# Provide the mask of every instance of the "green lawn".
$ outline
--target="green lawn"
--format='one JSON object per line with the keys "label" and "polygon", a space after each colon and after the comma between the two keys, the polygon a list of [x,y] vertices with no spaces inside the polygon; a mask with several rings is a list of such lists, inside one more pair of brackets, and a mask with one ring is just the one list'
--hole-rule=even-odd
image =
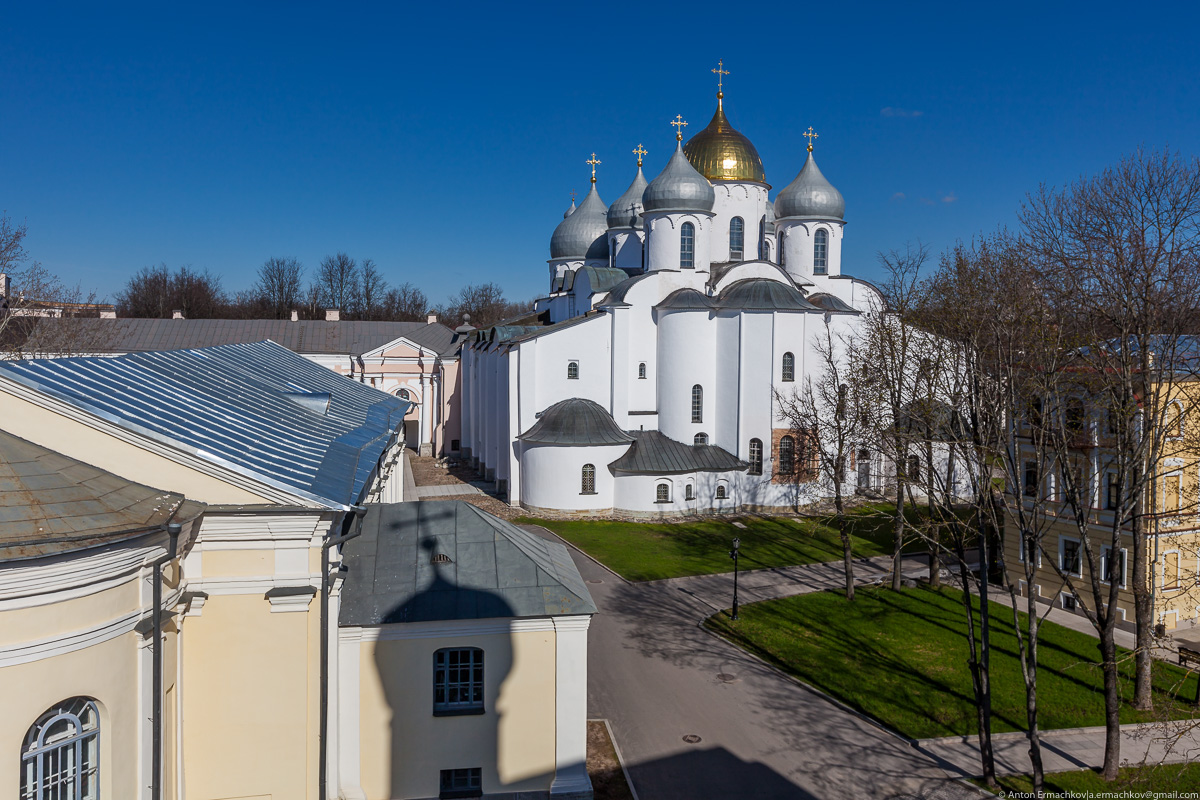
{"label": "green lawn", "polygon": [[[1090,770],[1053,773],[1045,775],[1045,790],[1065,795],[1087,797],[1089,793],[1109,792],[1132,791],[1131,797],[1145,791],[1161,792],[1163,797],[1181,796],[1185,792],[1200,792],[1200,763],[1121,768],[1118,778],[1112,783],[1104,781],[1097,772]],[[1006,792],[1029,793],[1033,790],[1029,776],[1010,776],[997,779],[1001,787]],[[981,781],[975,781],[979,785],[983,785]]]}
{"label": "green lawn", "polygon": [[[966,625],[959,594],[951,589],[934,590],[924,587],[896,592],[880,587],[860,589],[852,603],[836,592],[822,592],[742,606],[737,623],[721,613],[706,621],[709,627],[797,677],[912,738],[976,734],[976,714],[967,662]],[[1039,655],[1039,723],[1045,729],[1103,725],[1102,680],[1096,638],[1047,622],[1042,627]],[[1024,694],[1010,609],[992,602],[993,731],[1024,730]],[[1173,665],[1155,661],[1154,687],[1158,704],[1166,704],[1174,717],[1191,716],[1191,706],[1170,700],[1174,691],[1189,700],[1195,693],[1195,676],[1189,677],[1180,689],[1185,673]],[[1133,660],[1121,650],[1125,698],[1131,698]],[[1123,707],[1122,722],[1142,722],[1154,716]]]}
{"label": "green lawn", "polygon": [[[536,524],[548,528],[627,579],[638,581],[733,571],[728,552],[734,537],[741,538],[739,568],[750,569],[806,564],[842,559],[842,545],[831,519],[796,519],[777,517],[748,516],[736,518],[745,528],[734,526],[735,519],[713,519],[678,523],[649,523],[620,521],[517,519],[518,524]],[[888,506],[870,506],[855,510],[850,516],[855,557],[869,557],[891,552],[891,518]]]}

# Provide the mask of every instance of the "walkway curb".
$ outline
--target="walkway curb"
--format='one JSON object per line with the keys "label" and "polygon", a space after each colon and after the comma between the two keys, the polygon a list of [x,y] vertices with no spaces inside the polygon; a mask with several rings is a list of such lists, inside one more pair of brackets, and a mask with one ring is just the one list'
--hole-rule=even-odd
{"label": "walkway curb", "polygon": [[631,778],[626,767],[624,758],[622,754],[608,719],[606,718],[589,718],[587,722],[602,722],[608,734],[609,739],[626,782],[627,787],[634,800],[640,800]]}

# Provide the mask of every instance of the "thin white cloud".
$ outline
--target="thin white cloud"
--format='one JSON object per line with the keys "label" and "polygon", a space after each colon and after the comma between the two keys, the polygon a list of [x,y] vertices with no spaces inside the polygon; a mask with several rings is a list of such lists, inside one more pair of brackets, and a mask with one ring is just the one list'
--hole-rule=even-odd
{"label": "thin white cloud", "polygon": [[941,202],[946,204],[950,204],[954,203],[958,201],[958,199],[954,192],[951,192],[941,197]]}
{"label": "thin white cloud", "polygon": [[923,116],[923,111],[919,110],[913,110],[889,106],[882,108],[880,114],[884,117],[893,117],[914,118]]}
{"label": "thin white cloud", "polygon": [[895,192],[890,199],[893,201],[900,202],[906,199],[906,194],[902,192]]}

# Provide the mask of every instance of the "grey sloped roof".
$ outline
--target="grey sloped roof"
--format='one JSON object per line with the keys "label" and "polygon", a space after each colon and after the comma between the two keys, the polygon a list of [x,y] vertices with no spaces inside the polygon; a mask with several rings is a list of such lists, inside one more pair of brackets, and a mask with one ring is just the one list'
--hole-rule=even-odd
{"label": "grey sloped roof", "polygon": [[628,274],[623,270],[618,268],[585,266],[577,270],[573,274],[583,273],[587,275],[590,287],[593,293],[606,291],[628,279]]}
{"label": "grey sloped roof", "polygon": [[539,617],[597,613],[583,580],[562,543],[546,541],[463,501],[425,501],[369,505],[361,535],[342,546],[347,575],[341,593],[340,626],[365,626],[397,623],[471,619]]}
{"label": "grey sloped roof", "polygon": [[710,310],[716,307],[711,298],[692,288],[681,288],[671,293],[653,308],[663,310]]}
{"label": "grey sloped roof", "polygon": [[180,495],[141,485],[4,432],[0,430],[0,561],[20,560],[82,550],[107,545],[143,535],[170,522],[185,522],[198,516],[205,506]]}
{"label": "grey sloped roof", "polygon": [[817,311],[822,310],[806,300],[803,294],[791,285],[767,278],[749,278],[734,282],[725,288],[716,298],[717,306],[724,309],[743,310],[786,311]]}
{"label": "grey sloped roof", "polygon": [[635,441],[626,453],[608,465],[611,470],[631,473],[652,474],[684,473],[705,471],[716,472],[748,469],[749,465],[724,449],[714,445],[687,445],[671,439],[658,431],[632,431]]}
{"label": "grey sloped roof", "polygon": [[581,398],[571,398],[554,403],[541,413],[537,421],[530,429],[519,436],[519,440],[527,443],[569,445],[612,445],[632,442],[633,438],[620,429],[610,414],[602,407],[593,401]]}
{"label": "grey sloped roof", "polygon": [[122,319],[55,319],[54,325],[88,325],[87,347],[92,352],[119,353],[200,348],[271,340],[295,352],[305,354],[358,355],[376,349],[403,337],[446,355],[453,350],[453,331],[440,323],[412,322],[249,320],[217,319],[164,319],[126,318]]}
{"label": "grey sloped roof", "polygon": [[655,272],[648,272],[629,277],[617,284],[610,290],[608,295],[601,305],[606,306],[610,305],[623,304],[626,296],[629,290],[638,283],[653,276]]}
{"label": "grey sloped roof", "polygon": [[805,300],[827,311],[843,313],[857,313],[853,307],[834,295],[827,293],[816,293],[808,296]]}
{"label": "grey sloped roof", "polygon": [[[126,354],[122,356],[0,362],[0,377],[9,378],[111,422],[322,505],[338,508],[358,501],[381,455],[412,404],[341,376],[277,344],[262,342],[198,349]],[[324,413],[290,395],[329,394],[329,404]]]}

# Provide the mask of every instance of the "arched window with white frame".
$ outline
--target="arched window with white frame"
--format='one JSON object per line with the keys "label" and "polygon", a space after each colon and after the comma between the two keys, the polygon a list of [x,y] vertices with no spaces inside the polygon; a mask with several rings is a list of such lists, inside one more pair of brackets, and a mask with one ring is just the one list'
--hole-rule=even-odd
{"label": "arched window with white frame", "polygon": [[795,361],[794,354],[790,352],[785,352],[782,357],[781,378],[783,382],[793,382],[795,379]]}
{"label": "arched window with white frame", "polygon": [[27,731],[21,752],[20,800],[96,800],[99,796],[99,745],[100,722],[96,703],[86,697],[74,697],[59,704],[45,712]]}
{"label": "arched window with white frame", "polygon": [[730,222],[729,232],[730,261],[739,261],[743,260],[744,248],[744,220],[740,217],[733,217]]}
{"label": "arched window with white frame", "polygon": [[694,445],[696,446],[707,445],[709,442],[707,433],[703,432],[699,432],[694,437]]}
{"label": "arched window with white frame", "polygon": [[828,234],[825,229],[820,229],[815,233],[814,244],[814,274],[821,275],[827,274],[827,264]]}
{"label": "arched window with white frame", "polygon": [[748,473],[752,475],[762,475],[763,469],[763,448],[761,439],[754,438],[749,441],[749,468]]}
{"label": "arched window with white frame", "polygon": [[715,499],[720,500],[727,499],[727,487],[723,484],[719,484],[716,488],[715,495]]}
{"label": "arched window with white frame", "polygon": [[666,503],[670,502],[670,484],[665,482],[661,482],[656,485],[656,503]]}
{"label": "arched window with white frame", "polygon": [[694,259],[695,251],[695,226],[690,222],[684,222],[680,228],[680,269],[693,269],[695,265]]}
{"label": "arched window with white frame", "polygon": [[596,494],[595,481],[595,466],[589,463],[583,466],[581,472],[581,494]]}
{"label": "arched window with white frame", "polygon": [[579,363],[576,361],[569,361],[567,368],[567,379],[576,380],[579,378]]}

